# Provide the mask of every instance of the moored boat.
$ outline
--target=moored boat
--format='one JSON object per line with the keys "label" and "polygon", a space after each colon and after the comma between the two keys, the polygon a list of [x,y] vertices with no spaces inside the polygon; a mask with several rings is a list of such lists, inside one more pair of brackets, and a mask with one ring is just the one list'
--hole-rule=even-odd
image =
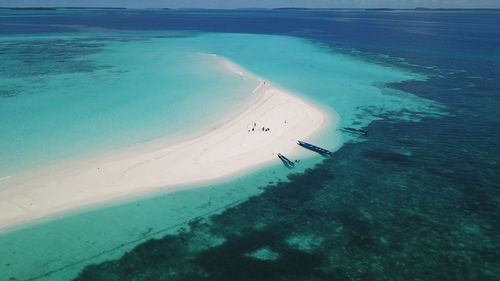
{"label": "moored boat", "polygon": [[278,156],[286,166],[291,168],[294,167],[295,164],[290,160],[284,156],[282,154],[278,153]]}
{"label": "moored boat", "polygon": [[306,142],[300,141],[298,141],[298,144],[301,145],[301,146],[324,155],[331,155],[332,153],[332,152],[326,149],[310,144]]}

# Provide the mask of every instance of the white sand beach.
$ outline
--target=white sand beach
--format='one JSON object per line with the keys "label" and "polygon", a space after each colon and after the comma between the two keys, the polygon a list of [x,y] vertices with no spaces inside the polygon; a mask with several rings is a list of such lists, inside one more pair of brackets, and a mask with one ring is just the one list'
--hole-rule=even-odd
{"label": "white sand beach", "polygon": [[[152,191],[170,189],[220,179],[272,161],[279,161],[277,153],[292,156],[301,149],[296,143],[297,139],[306,140],[321,130],[331,119],[325,112],[295,95],[262,80],[260,85],[253,91],[251,101],[234,119],[206,134],[189,140],[174,144],[160,140],[82,160],[54,163],[45,167],[40,167],[4,178],[0,182],[0,228],[4,228],[55,214],[134,195]],[[231,71],[243,76],[252,75],[231,62],[221,58]],[[262,127],[270,129],[262,131]]]}

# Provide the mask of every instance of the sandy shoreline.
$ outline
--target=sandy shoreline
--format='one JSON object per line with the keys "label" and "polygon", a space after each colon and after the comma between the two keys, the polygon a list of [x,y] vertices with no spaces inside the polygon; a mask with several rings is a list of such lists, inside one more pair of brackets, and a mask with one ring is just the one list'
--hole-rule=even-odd
{"label": "sandy shoreline", "polygon": [[[110,153],[104,156],[75,162],[68,165],[55,165],[49,168],[42,167],[3,178],[0,182],[0,229],[67,211],[149,191],[172,188],[222,178],[271,161],[278,161],[277,153],[292,155],[300,149],[296,144],[297,139],[307,140],[325,126],[329,119],[328,115],[321,110],[300,98],[265,81],[261,80],[260,84],[253,92],[254,97],[246,108],[232,120],[220,127],[201,136],[175,144],[168,143],[151,145],[146,144]],[[230,70],[242,76],[252,75],[233,63],[221,58]],[[262,127],[270,129],[263,132]]]}

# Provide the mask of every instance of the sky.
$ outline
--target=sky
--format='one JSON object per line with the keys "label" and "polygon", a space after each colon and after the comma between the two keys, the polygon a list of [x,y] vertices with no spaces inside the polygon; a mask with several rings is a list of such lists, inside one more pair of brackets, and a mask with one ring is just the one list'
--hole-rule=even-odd
{"label": "sky", "polygon": [[116,7],[139,8],[162,8],[166,7],[173,8],[223,8],[227,9],[236,8],[250,8],[300,7],[335,8],[372,8],[376,7],[399,8],[413,8],[417,7],[440,8],[500,8],[500,0],[0,0],[0,7],[56,7],[67,6],[90,7]]}

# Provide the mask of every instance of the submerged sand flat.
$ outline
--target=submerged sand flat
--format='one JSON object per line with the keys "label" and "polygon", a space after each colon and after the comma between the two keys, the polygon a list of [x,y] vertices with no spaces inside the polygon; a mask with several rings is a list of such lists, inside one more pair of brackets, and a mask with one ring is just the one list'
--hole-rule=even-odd
{"label": "submerged sand flat", "polygon": [[[279,161],[276,154],[281,153],[292,155],[300,149],[296,144],[297,139],[307,139],[319,131],[329,120],[329,116],[317,107],[290,93],[254,76],[230,61],[221,58],[229,70],[244,77],[260,79],[260,84],[253,92],[249,103],[236,118],[206,134],[189,140],[174,144],[167,142],[155,141],[90,159],[55,164],[48,167],[41,167],[0,180],[0,228],[91,205],[155,190],[176,188],[192,184],[223,178],[270,161]],[[270,129],[263,132],[262,127]]]}

